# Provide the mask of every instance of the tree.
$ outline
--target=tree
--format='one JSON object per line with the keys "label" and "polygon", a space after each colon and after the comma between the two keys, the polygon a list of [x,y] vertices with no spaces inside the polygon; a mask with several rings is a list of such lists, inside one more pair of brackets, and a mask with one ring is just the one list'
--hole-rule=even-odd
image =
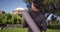
{"label": "tree", "polygon": [[3,14],[0,14],[0,24],[15,24],[13,23],[17,24],[21,24],[22,22],[22,20],[20,16],[18,15],[7,13]]}
{"label": "tree", "polygon": [[0,24],[6,24],[7,20],[7,14],[5,12],[4,14],[0,14]]}
{"label": "tree", "polygon": [[[58,10],[59,7],[60,7],[60,0],[43,0],[43,6],[44,8],[46,10],[46,8],[53,5],[55,6],[54,8],[51,8],[54,9],[54,10],[51,11],[51,13],[56,13],[57,11],[56,10]],[[23,0],[27,4],[27,6],[30,11],[31,8],[30,8],[31,6],[30,3],[35,0]],[[48,8],[49,10],[50,8]],[[55,9],[55,8],[57,8]],[[38,1],[38,0],[37,0]],[[39,2],[38,3],[39,3]],[[40,2],[41,3],[41,2]],[[46,11],[47,12],[47,11]]]}
{"label": "tree", "polygon": [[14,15],[13,13],[11,20],[12,24],[21,24],[22,20],[20,16],[18,15]]}
{"label": "tree", "polygon": [[10,24],[11,22],[11,18],[12,16],[9,12],[7,15],[7,24]]}

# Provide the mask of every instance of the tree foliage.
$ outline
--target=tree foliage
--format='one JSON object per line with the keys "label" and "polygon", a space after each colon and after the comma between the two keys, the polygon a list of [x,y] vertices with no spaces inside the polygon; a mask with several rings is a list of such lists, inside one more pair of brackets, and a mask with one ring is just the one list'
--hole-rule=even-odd
{"label": "tree foliage", "polygon": [[[49,11],[48,13],[56,13],[57,12],[58,14],[59,10],[60,10],[59,7],[60,7],[60,0],[43,0],[43,6],[46,11],[45,12],[47,12],[47,10]],[[29,8],[29,7],[31,7],[30,2],[32,2],[33,0],[23,0],[27,4],[28,3],[27,7],[28,6],[28,8],[30,10],[31,8]],[[53,5],[54,5],[54,8],[52,8]],[[38,1],[38,0],[37,0]],[[38,2],[39,3],[39,2]],[[29,5],[30,5],[30,6]],[[51,8],[50,7],[51,7]],[[48,9],[47,9],[48,8]],[[52,9],[51,8],[52,8]]]}
{"label": "tree foliage", "polygon": [[1,14],[0,17],[0,24],[21,24],[22,20],[20,16],[19,15],[11,14],[7,13],[9,14],[6,13],[5,14]]}

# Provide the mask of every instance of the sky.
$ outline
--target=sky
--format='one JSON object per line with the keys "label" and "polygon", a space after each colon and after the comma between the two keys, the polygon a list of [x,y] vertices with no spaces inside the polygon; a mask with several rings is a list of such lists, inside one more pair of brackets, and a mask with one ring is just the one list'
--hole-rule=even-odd
{"label": "sky", "polygon": [[22,1],[24,0],[0,0],[0,10],[2,10],[8,13],[10,13],[15,9],[21,7],[27,9],[26,4]]}

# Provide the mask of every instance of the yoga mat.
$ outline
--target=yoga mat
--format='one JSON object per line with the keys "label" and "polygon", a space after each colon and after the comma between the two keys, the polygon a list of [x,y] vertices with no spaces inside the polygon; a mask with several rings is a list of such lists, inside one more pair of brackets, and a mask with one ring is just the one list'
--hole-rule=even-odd
{"label": "yoga mat", "polygon": [[40,32],[40,30],[37,26],[34,21],[31,17],[27,11],[22,11],[22,15],[26,21],[28,25],[29,25],[33,32]]}

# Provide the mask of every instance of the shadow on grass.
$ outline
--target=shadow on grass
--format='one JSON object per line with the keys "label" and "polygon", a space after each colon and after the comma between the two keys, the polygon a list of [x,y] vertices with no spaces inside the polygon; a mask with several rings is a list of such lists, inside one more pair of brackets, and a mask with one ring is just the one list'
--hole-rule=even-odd
{"label": "shadow on grass", "polygon": [[50,29],[56,29],[60,30],[60,25],[52,25],[49,27],[48,25],[47,28]]}

